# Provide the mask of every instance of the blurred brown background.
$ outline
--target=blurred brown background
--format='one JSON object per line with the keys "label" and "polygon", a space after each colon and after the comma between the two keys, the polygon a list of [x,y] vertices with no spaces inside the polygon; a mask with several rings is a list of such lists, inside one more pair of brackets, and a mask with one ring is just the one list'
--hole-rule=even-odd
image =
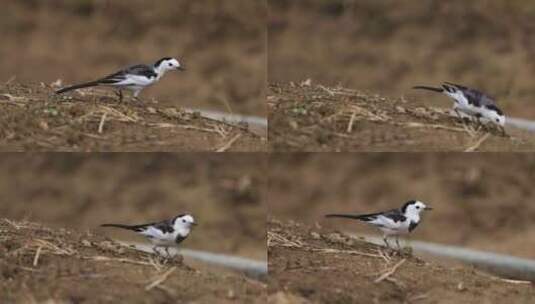
{"label": "blurred brown background", "polygon": [[443,96],[414,92],[409,88],[418,84],[438,84],[443,81],[457,82],[483,90],[499,99],[499,103],[509,115],[527,118],[535,117],[535,85],[535,63],[532,59],[535,54],[535,2],[520,0],[452,1],[432,0],[308,0],[296,1],[284,0],[269,0],[269,42],[268,49],[270,82],[301,81],[310,78],[315,84],[338,85],[394,97],[403,95],[422,104],[449,107],[451,103]]}
{"label": "blurred brown background", "polygon": [[272,155],[270,160],[269,215],[279,219],[294,219],[311,224],[316,222],[323,226],[351,232],[381,235],[378,231],[356,221],[340,219],[324,219],[326,213],[371,213],[400,207],[408,200],[415,199],[423,201],[434,207],[434,211],[424,214],[423,222],[408,238],[462,246],[533,258],[535,250],[535,203],[535,189],[532,184],[535,177],[535,155],[508,153],[480,153],[474,154],[446,153],[385,153],[325,154],[314,154]]}
{"label": "blurred brown background", "polygon": [[21,83],[34,82],[50,83],[59,79],[68,84],[92,80],[131,64],[152,63],[165,56],[177,57],[188,68],[187,72],[169,74],[159,83],[143,92],[142,97],[149,99],[154,98],[170,106],[183,106],[265,116],[264,95],[266,68],[266,5],[264,1],[236,0],[227,1],[211,0],[167,0],[151,1],[137,0],[121,1],[99,0],[31,0],[25,1],[7,0],[2,2],[0,13],[0,33],[2,37],[2,47],[0,51],[0,81],[5,82],[11,79]]}
{"label": "blurred brown background", "polygon": [[266,259],[265,206],[267,159],[259,154],[163,154],[140,154],[134,153],[112,154],[15,154],[3,153],[0,163],[0,191],[2,195],[0,202],[0,216],[8,219],[38,221],[54,227],[65,227],[102,233],[117,239],[146,241],[132,232],[97,227],[103,223],[115,223],[138,224],[170,218],[182,213],[191,212],[199,223],[192,235],[182,243],[183,247],[239,255],[259,259]]}

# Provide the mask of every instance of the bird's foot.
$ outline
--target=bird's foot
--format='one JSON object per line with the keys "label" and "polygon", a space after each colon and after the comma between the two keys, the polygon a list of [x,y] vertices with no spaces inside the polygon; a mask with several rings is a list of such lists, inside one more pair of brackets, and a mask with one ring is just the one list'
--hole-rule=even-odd
{"label": "bird's foot", "polygon": [[410,257],[414,254],[413,253],[412,247],[402,247],[404,248],[399,248],[397,252],[398,256],[403,257]]}
{"label": "bird's foot", "polygon": [[385,260],[390,261],[392,257],[396,256],[399,250],[389,246],[384,246],[386,247],[383,247],[378,250],[380,255],[385,259]]}
{"label": "bird's foot", "polygon": [[144,107],[145,103],[144,104],[143,100],[138,97],[132,97],[132,104],[137,107]]}
{"label": "bird's foot", "polygon": [[183,264],[183,256],[181,254],[177,254],[173,256],[173,263],[178,264]]}
{"label": "bird's foot", "polygon": [[156,254],[156,255],[160,261],[162,261],[166,263],[170,256],[168,251],[167,248],[163,249],[164,252],[165,250],[165,255],[162,251],[160,247],[154,247],[153,250]]}
{"label": "bird's foot", "polygon": [[119,103],[122,103],[123,101],[123,94],[122,90],[118,90],[114,93],[116,93],[118,100]]}

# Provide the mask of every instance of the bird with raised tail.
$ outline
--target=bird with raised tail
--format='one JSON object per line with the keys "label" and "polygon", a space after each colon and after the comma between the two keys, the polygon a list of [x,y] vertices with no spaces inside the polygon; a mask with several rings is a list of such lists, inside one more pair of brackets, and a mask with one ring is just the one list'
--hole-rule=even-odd
{"label": "bird with raised tail", "polygon": [[73,90],[90,87],[101,86],[113,87],[117,89],[120,100],[121,102],[123,98],[122,90],[127,90],[132,91],[134,98],[138,99],[138,96],[143,89],[158,82],[166,72],[173,70],[185,71],[185,69],[176,58],[165,57],[160,59],[153,64],[152,65],[140,64],[127,67],[107,76],[93,81],[77,84],[60,89],[56,91],[56,94],[61,94]]}
{"label": "bird with raised tail", "polygon": [[355,219],[369,224],[377,228],[383,232],[383,239],[387,247],[391,248],[387,239],[391,236],[395,236],[398,249],[401,249],[399,242],[399,235],[410,233],[417,227],[421,220],[421,212],[433,209],[422,202],[416,200],[412,200],[405,203],[402,207],[382,212],[366,214],[327,214],[326,217],[333,217]]}
{"label": "bird with raised tail", "polygon": [[153,251],[159,255],[161,254],[156,248],[163,247],[169,257],[169,247],[175,247],[187,238],[193,229],[197,224],[193,216],[189,214],[181,214],[173,218],[158,222],[136,225],[112,224],[102,224],[101,227],[112,227],[130,230],[135,232],[147,238],[154,246]]}

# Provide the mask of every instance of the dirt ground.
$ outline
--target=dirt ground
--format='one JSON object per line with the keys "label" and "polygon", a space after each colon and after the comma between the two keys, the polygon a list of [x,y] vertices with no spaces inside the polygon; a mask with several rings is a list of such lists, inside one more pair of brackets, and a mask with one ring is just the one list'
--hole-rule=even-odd
{"label": "dirt ground", "polygon": [[364,224],[349,220],[323,218],[327,213],[367,213],[398,208],[407,201],[413,199],[420,200],[432,206],[434,210],[423,215],[423,221],[408,238],[489,251],[534,259],[535,243],[528,241],[535,237],[535,192],[532,186],[534,178],[535,159],[533,154],[515,153],[363,153],[312,154],[298,153],[294,155],[275,154],[270,157],[269,194],[269,215],[279,219],[291,219],[311,225],[318,225],[351,233],[379,235],[378,231]]}
{"label": "dirt ground", "polygon": [[254,281],[239,275],[205,272],[191,267],[177,259],[165,262],[143,253],[121,246],[98,234],[87,232],[83,233],[67,229],[54,229],[34,223],[0,219],[0,300],[4,303],[156,303],[178,302],[183,303],[236,303],[265,303],[265,287],[263,283]]}
{"label": "dirt ground", "polygon": [[328,87],[307,82],[295,83],[291,82],[282,84],[270,83],[267,99],[269,111],[269,150],[282,152],[287,151],[327,152],[344,151],[514,151],[535,151],[535,136],[528,131],[507,127],[505,136],[495,128],[480,128],[474,124],[466,124],[450,115],[451,101],[441,106],[432,106],[414,99],[402,98],[390,98],[366,92],[338,87]]}
{"label": "dirt ground", "polygon": [[442,97],[411,93],[411,87],[420,84],[435,85],[444,81],[464,84],[482,90],[495,97],[507,115],[528,119],[535,118],[535,88],[532,81],[535,77],[535,40],[533,22],[535,15],[535,4],[529,1],[489,0],[468,2],[461,0],[444,1],[436,0],[417,1],[407,0],[304,0],[300,1],[282,0],[269,0],[269,10],[268,81],[278,83],[299,82],[309,79],[315,84],[322,84],[328,87],[341,86],[393,98],[403,96],[423,102],[445,105]]}
{"label": "dirt ground", "polygon": [[[65,95],[73,97],[72,103],[60,103],[52,94],[51,84],[65,85],[94,80],[129,65],[141,63],[150,64],[163,57],[178,57],[188,71],[169,73],[158,83],[142,92],[141,97],[153,108],[181,112],[181,108],[200,109],[265,117],[266,49],[266,3],[262,1],[237,0],[223,2],[215,0],[187,1],[163,0],[154,5],[142,0],[127,1],[85,0],[18,1],[8,0],[3,3],[0,26],[3,43],[0,53],[0,94],[10,94],[13,98],[0,96],[3,119],[12,123],[1,138],[0,150],[48,150],[193,151],[210,151],[221,147],[240,134],[232,145],[231,150],[256,151],[264,149],[265,142],[245,132],[218,124],[215,130],[224,129],[221,135],[208,125],[214,122],[181,121],[173,115],[146,113],[134,106],[118,105],[109,98],[94,96],[92,91],[84,91]],[[112,108],[124,123],[109,124],[107,132],[96,133],[99,118],[92,117],[109,110],[101,107]],[[60,115],[67,112],[59,130],[54,130],[58,125],[37,114],[49,110]],[[37,96],[27,91],[23,94],[12,86],[25,88],[44,95]],[[53,126],[45,133],[33,127],[37,124],[46,129],[47,123]],[[128,122],[137,116],[144,118],[142,123]],[[31,103],[26,107],[14,107],[15,100],[19,104]],[[159,106],[154,106],[150,100],[156,100]],[[148,128],[145,123],[157,126]],[[48,87],[42,91],[41,84]],[[111,112],[108,118],[114,120]]]}
{"label": "dirt ground", "polygon": [[407,252],[400,256],[391,256],[379,247],[344,235],[328,229],[320,229],[293,222],[282,222],[272,219],[268,224],[269,279],[268,296],[268,303],[478,303],[531,303],[535,294],[535,289],[529,284],[514,284],[476,271],[468,267],[444,267],[438,264],[424,260]]}
{"label": "dirt ground", "polygon": [[[227,270],[186,260],[183,264],[172,264],[156,267],[147,255],[118,247],[109,240],[135,241],[146,243],[146,240],[128,231],[98,227],[104,223],[118,223],[133,224],[162,220],[185,212],[193,214],[199,224],[181,247],[244,257],[261,261],[267,261],[266,242],[266,198],[267,182],[264,173],[267,167],[267,159],[261,154],[191,154],[187,153],[173,154],[158,153],[150,154],[121,153],[117,154],[80,154],[60,153],[32,154],[4,153],[0,162],[0,188],[3,193],[0,203],[0,269],[1,276],[0,303],[42,302],[52,300],[59,302],[88,303],[117,302],[148,303],[173,301],[207,303],[218,301],[253,303],[264,301],[265,287],[262,283]],[[176,268],[159,287],[146,292],[145,287],[176,265]],[[37,266],[32,266],[38,247],[43,247]]]}
{"label": "dirt ground", "polygon": [[158,151],[264,151],[267,141],[264,134],[252,131],[249,126],[229,124],[203,117],[198,113],[190,113],[179,107],[167,106],[159,103],[126,101],[118,104],[117,97],[103,92],[72,97],[54,95],[52,88],[35,84],[29,85],[10,84],[5,86],[0,86],[0,104],[3,108],[0,120],[0,151]]}

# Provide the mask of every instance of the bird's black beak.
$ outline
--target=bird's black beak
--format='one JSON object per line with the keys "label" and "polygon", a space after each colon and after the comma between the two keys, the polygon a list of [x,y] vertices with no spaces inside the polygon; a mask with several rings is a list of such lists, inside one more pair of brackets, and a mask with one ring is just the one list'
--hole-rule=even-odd
{"label": "bird's black beak", "polygon": [[182,71],[186,71],[186,68],[182,66],[180,66],[176,68],[178,69],[176,70]]}
{"label": "bird's black beak", "polygon": [[434,209],[431,207],[426,206],[425,209],[425,210],[430,211]]}
{"label": "bird's black beak", "polygon": [[199,225],[195,222],[192,222],[191,224],[192,226],[196,226]]}

